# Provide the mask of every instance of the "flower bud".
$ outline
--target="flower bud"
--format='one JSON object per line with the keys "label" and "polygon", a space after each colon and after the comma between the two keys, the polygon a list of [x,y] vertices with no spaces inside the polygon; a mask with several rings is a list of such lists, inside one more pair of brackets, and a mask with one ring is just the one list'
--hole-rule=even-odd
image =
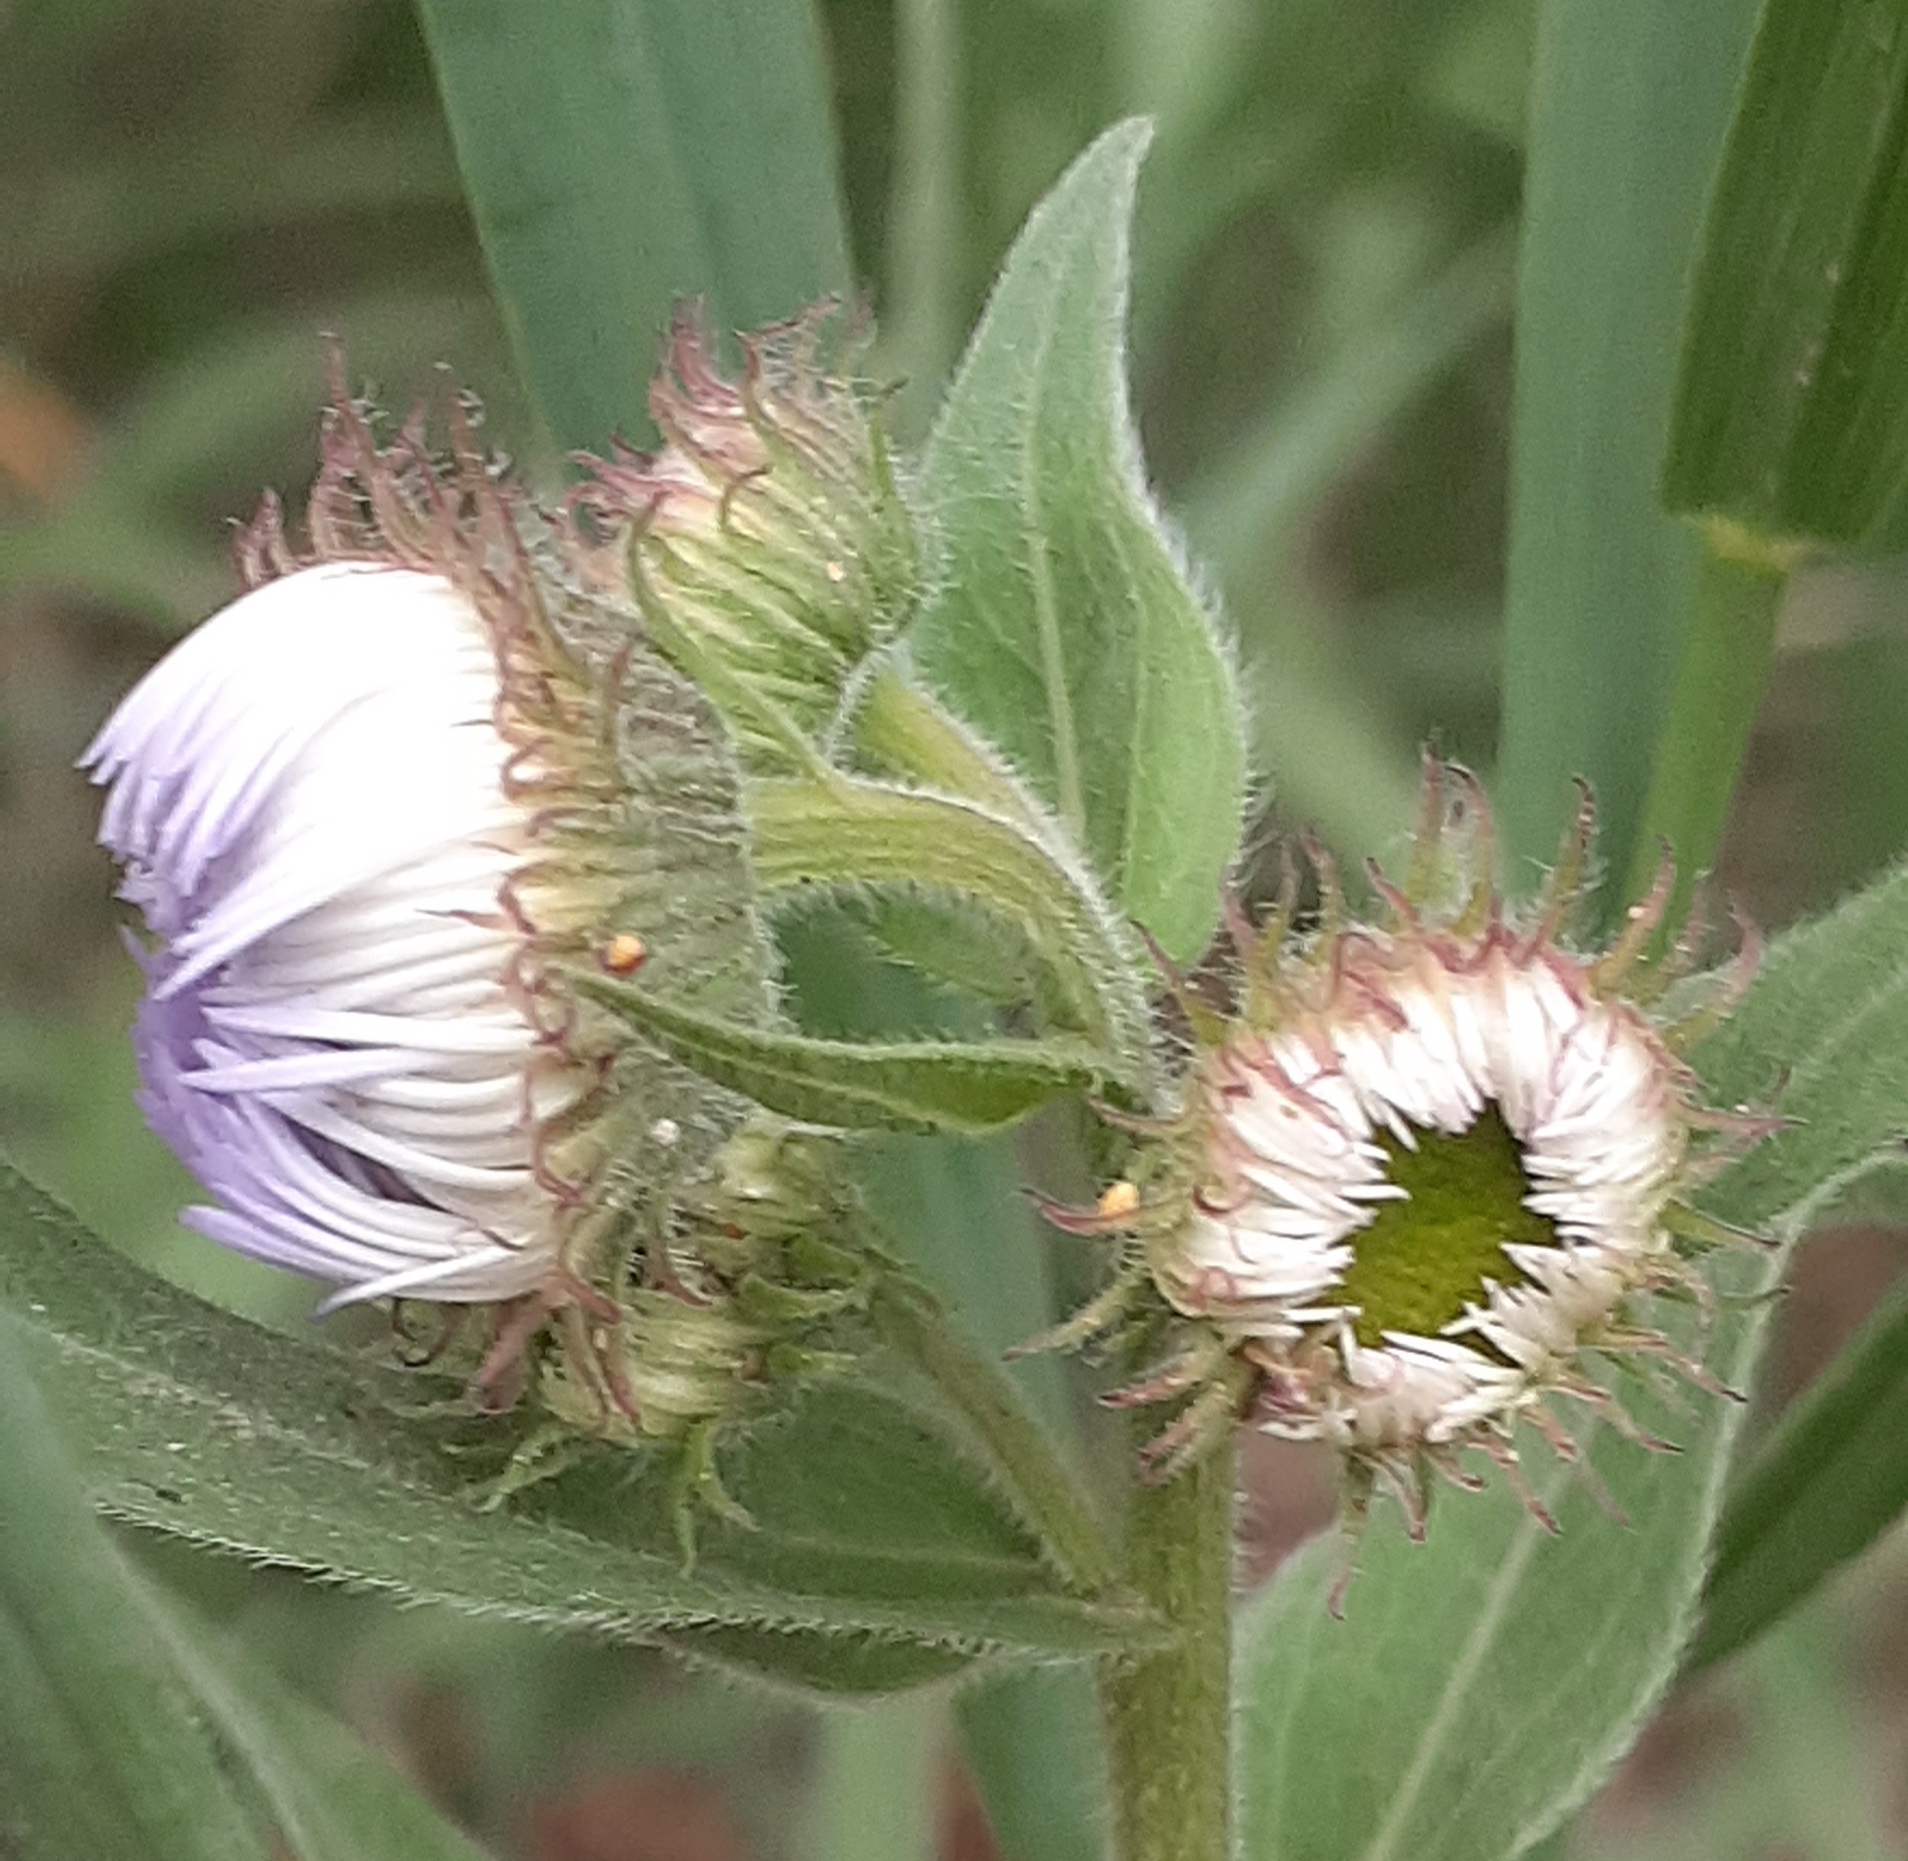
{"label": "flower bud", "polygon": [[381,452],[361,412],[341,399],[331,415],[305,557],[293,557],[270,504],[241,552],[257,585],[183,641],[121,703],[84,758],[108,793],[100,831],[152,936],[136,1039],[146,1115],[216,1198],[186,1219],[229,1247],[331,1283],[331,1305],[387,1297],[478,1305],[525,1299],[535,1314],[590,1293],[744,1120],[748,1106],[651,1050],[565,988],[566,972],[593,962],[745,1022],[768,1013],[767,970],[721,727],[691,685],[644,646],[626,617],[576,587],[459,417],[451,463],[431,458],[411,428]]}
{"label": "flower bud", "polygon": [[[1579,950],[1561,935],[1591,844],[1588,797],[1547,894],[1527,917],[1513,917],[1492,889],[1489,811],[1468,775],[1431,768],[1425,820],[1405,887],[1374,877],[1387,911],[1381,923],[1347,925],[1328,859],[1315,849],[1324,920],[1309,940],[1290,935],[1291,897],[1265,930],[1235,922],[1245,980],[1239,1012],[1210,1028],[1185,1083],[1182,1112],[1131,1160],[1140,1193],[1070,1225],[1142,1238],[1147,1272],[1172,1310],[1224,1348],[1187,1355],[1204,1378],[1221,1361],[1224,1401],[1197,1397],[1160,1446],[1168,1462],[1240,1412],[1274,1435],[1327,1442],[1346,1457],[1355,1502],[1377,1480],[1399,1496],[1414,1531],[1422,1531],[1427,1469],[1475,1487],[1458,1456],[1475,1448],[1497,1464],[1543,1518],[1518,1476],[1512,1424],[1527,1419],[1568,1459],[1577,1446],[1551,1405],[1562,1398],[1638,1434],[1618,1404],[1586,1374],[1585,1353],[1652,1354],[1712,1388],[1704,1371],[1634,1317],[1635,1300],[1652,1291],[1709,1300],[1708,1286],[1686,1255],[1718,1231],[1677,1201],[1723,1146],[1754,1141],[1780,1122],[1706,1110],[1676,1049],[1724,1013],[1756,968],[1753,936],[1732,970],[1691,979],[1699,928],[1657,955],[1670,869],[1609,950]],[[1191,1378],[1153,1376],[1147,1393],[1184,1393]],[[1680,1019],[1659,1007],[1676,982]]]}
{"label": "flower bud", "polygon": [[620,1335],[606,1351],[553,1353],[543,1365],[540,1393],[544,1406],[574,1431],[628,1444],[709,1436],[750,1420],[798,1384],[849,1368],[865,1327],[860,1323],[874,1262],[859,1240],[859,1213],[829,1139],[795,1132],[762,1114],[724,1145],[709,1176],[686,1194],[675,1211],[670,1282],[619,1288]]}
{"label": "flower bud", "polygon": [[707,691],[730,723],[746,767],[766,771],[802,765],[829,731],[857,668],[903,624],[918,592],[919,571],[913,526],[888,451],[877,397],[851,376],[859,333],[837,329],[837,311],[824,304],[793,321],[741,338],[746,363],[739,383],[719,374],[709,333],[692,314],[679,313],[649,402],[665,444],[647,455],[619,445],[608,461],[584,459],[592,479],[573,496],[572,509],[597,576],[634,596],[654,643]]}

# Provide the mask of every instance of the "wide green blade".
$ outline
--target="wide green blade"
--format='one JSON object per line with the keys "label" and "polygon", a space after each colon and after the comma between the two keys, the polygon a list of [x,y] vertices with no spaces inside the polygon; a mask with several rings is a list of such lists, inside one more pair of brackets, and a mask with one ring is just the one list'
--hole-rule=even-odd
{"label": "wide green blade", "polygon": [[1658,489],[1691,255],[1757,9],[1752,0],[1696,0],[1672,8],[1654,0],[1549,0],[1540,13],[1519,295],[1501,751],[1494,785],[1518,890],[1535,880],[1532,862],[1550,860],[1574,805],[1571,777],[1590,779],[1603,817],[1602,856],[1619,882],[1627,873],[1680,660],[1701,557],[1696,535],[1660,511]]}
{"label": "wide green blade", "polygon": [[21,1327],[0,1311],[0,1656],[0,1852],[47,1861],[266,1861],[267,1845],[246,1812],[182,1681],[135,1598],[132,1574],[91,1513],[56,1436],[52,1414],[28,1375]]}
{"label": "wide green blade", "polygon": [[840,1709],[822,1714],[809,1814],[800,1852],[808,1861],[933,1861],[938,1852],[936,1800],[943,1711],[939,1700],[918,1698],[890,1703],[877,1711]]}
{"label": "wide green blade", "polygon": [[[1374,1515],[1341,1624],[1325,1611],[1335,1547],[1325,1544],[1293,1561],[1248,1612],[1242,1642],[1241,1786],[1248,1809],[1246,1854],[1289,1861],[1509,1861],[1586,1798],[1633,1737],[1675,1671],[1695,1621],[1711,1536],[1742,1408],[1690,1390],[1681,1401],[1627,1380],[1621,1398],[1644,1426],[1682,1450],[1655,1455],[1603,1428],[1589,1444],[1593,1469],[1630,1521],[1622,1526],[1527,1434],[1531,1482],[1563,1525],[1552,1540],[1501,1484],[1484,1495],[1439,1495],[1426,1546],[1411,1546],[1388,1507]],[[1717,1255],[1711,1276],[1725,1298],[1704,1352],[1711,1372],[1739,1388],[1751,1380],[1787,1249],[1861,1178],[1896,1162],[1908,1114],[1908,996],[1899,985],[1900,952],[1908,938],[1908,873],[1899,873],[1829,916],[1780,939],[1739,1015],[1696,1056],[1712,1103],[1780,1104],[1796,1125],[1752,1151],[1704,1194],[1717,1218],[1770,1235],[1776,1246]]]}
{"label": "wide green blade", "polygon": [[1908,1504],[1908,1292],[1897,1291],[1786,1416],[1732,1489],[1717,1532],[1716,1557],[1706,1590],[1704,1622],[1690,1657],[1697,1666],[1728,1656],[1782,1616],[1837,1567],[1875,1541]]}
{"label": "wide green blade", "polygon": [[147,1614],[207,1713],[250,1770],[297,1861],[485,1861],[480,1851],[342,1725],[289,1690],[275,1674],[143,1578],[136,1587]]}
{"label": "wide green blade", "polygon": [[1768,0],[1703,238],[1664,481],[1671,509],[1732,520],[1773,545],[1795,538],[1899,544],[1908,471],[1908,95],[1908,30],[1899,11],[1854,0]]}
{"label": "wide green blade", "polygon": [[755,1526],[701,1518],[694,1569],[684,1569],[677,1538],[678,1464],[666,1453],[600,1449],[593,1463],[486,1511],[481,1502],[523,1430],[497,1418],[431,1419],[417,1410],[458,1396],[456,1386],[263,1330],[157,1281],[107,1249],[13,1173],[0,1168],[0,1295],[22,1315],[20,1350],[67,1422],[94,1502],[117,1515],[171,1535],[408,1597],[626,1640],[692,1636],[703,1625],[877,1638],[969,1654],[1082,1654],[1151,1637],[1156,1627],[1125,1599],[1070,1590],[987,1478],[900,1401],[854,1386],[819,1387],[788,1417],[723,1452],[721,1474]]}
{"label": "wide green blade", "polygon": [[834,172],[833,132],[816,20],[806,0],[543,0],[530,11],[503,0],[418,0],[467,190],[519,361],[559,446],[604,450],[612,433],[646,433],[645,395],[659,337],[678,298],[706,297],[717,327],[752,327],[784,317],[850,282]]}

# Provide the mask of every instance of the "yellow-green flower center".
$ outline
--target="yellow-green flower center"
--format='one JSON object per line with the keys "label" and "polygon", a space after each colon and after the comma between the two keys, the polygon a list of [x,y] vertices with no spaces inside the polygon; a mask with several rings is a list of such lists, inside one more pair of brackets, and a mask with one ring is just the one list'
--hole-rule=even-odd
{"label": "yellow-green flower center", "polygon": [[1352,1329],[1361,1345],[1378,1346],[1387,1330],[1432,1336],[1484,1297],[1486,1280],[1510,1284],[1523,1277],[1505,1252],[1506,1244],[1557,1245],[1553,1223],[1523,1205],[1531,1187],[1517,1143],[1495,1107],[1490,1105],[1461,1135],[1421,1130],[1415,1151],[1385,1133],[1379,1139],[1389,1156],[1388,1180],[1406,1191],[1407,1199],[1383,1202],[1375,1219],[1351,1237],[1353,1260],[1334,1296],[1361,1309]]}

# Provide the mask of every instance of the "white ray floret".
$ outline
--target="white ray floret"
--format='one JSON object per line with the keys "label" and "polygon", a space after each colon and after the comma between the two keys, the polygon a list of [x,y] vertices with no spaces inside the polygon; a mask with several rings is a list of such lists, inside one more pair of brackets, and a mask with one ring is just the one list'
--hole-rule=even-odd
{"label": "white ray floret", "polygon": [[146,1114],[217,1199],[187,1218],[224,1245],[333,1283],[335,1303],[404,1294],[457,1303],[508,1300],[548,1280],[556,1243],[553,1199],[536,1178],[535,1129],[576,1097],[581,1084],[541,1042],[514,979],[523,936],[502,906],[504,889],[527,859],[532,823],[508,781],[514,749],[499,729],[499,676],[493,645],[479,611],[447,578],[373,563],[334,562],[299,570],[243,596],[184,640],[126,697],[83,759],[108,792],[100,838],[125,863],[123,894],[140,907],[159,945],[145,957],[150,987],[136,1033]]}

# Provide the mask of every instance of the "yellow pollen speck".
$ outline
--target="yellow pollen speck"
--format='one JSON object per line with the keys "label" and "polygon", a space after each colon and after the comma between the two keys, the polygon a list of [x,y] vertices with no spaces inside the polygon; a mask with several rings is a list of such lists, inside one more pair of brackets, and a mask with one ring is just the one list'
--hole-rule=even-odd
{"label": "yellow pollen speck", "polygon": [[626,976],[635,973],[647,959],[649,952],[646,944],[640,936],[630,932],[620,932],[610,938],[601,951],[600,958],[603,968],[613,975]]}
{"label": "yellow pollen speck", "polygon": [[1140,1204],[1140,1193],[1133,1181],[1121,1179],[1111,1184],[1098,1198],[1097,1211],[1100,1216],[1108,1218],[1124,1217],[1136,1212]]}

